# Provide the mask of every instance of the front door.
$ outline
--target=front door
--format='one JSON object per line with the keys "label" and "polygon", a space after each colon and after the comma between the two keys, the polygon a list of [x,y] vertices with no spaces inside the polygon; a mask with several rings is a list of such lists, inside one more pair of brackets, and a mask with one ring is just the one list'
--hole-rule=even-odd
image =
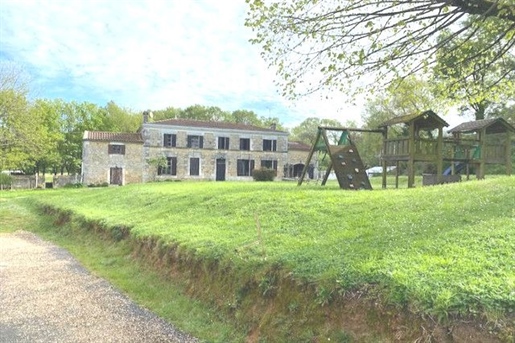
{"label": "front door", "polygon": [[117,185],[122,185],[122,181],[123,169],[121,168],[116,167],[114,168],[110,168],[110,184]]}
{"label": "front door", "polygon": [[226,160],[222,158],[216,160],[216,181],[225,181],[226,165]]}

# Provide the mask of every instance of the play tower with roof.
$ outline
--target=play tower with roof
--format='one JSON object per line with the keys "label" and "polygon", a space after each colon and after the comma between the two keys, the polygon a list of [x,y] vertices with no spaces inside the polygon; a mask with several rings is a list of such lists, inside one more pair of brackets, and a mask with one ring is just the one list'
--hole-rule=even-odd
{"label": "play tower with roof", "polygon": [[[407,165],[408,187],[414,187],[416,163],[432,163],[436,165],[436,174],[424,176],[424,184],[437,184],[461,180],[456,174],[464,170],[469,178],[469,166],[474,166],[478,180],[484,178],[486,164],[504,164],[507,176],[512,174],[512,135],[515,131],[514,127],[503,118],[495,118],[465,122],[448,131],[453,137],[443,138],[443,128],[449,124],[433,111],[429,110],[421,113],[396,117],[381,124],[377,130],[319,127],[317,137],[308,158],[308,164],[316,151],[326,152],[330,158],[329,166],[322,182],[324,186],[333,168],[341,189],[372,189],[356,146],[350,138],[350,131],[382,133],[383,143],[381,155],[382,171],[382,187],[386,188],[388,167],[395,166],[395,187],[399,185],[399,168],[401,161]],[[331,143],[326,135],[329,130],[341,132],[337,143]],[[443,170],[444,162],[451,163],[447,169]],[[401,124],[401,129],[396,131],[391,129]],[[301,186],[305,171],[298,182]]]}

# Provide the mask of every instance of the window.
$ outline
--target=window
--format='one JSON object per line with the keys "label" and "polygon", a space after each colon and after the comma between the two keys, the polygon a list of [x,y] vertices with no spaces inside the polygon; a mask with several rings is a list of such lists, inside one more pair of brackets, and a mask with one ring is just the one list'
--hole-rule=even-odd
{"label": "window", "polygon": [[119,144],[109,144],[108,149],[108,154],[119,154],[124,155],[125,153],[125,145]]}
{"label": "window", "polygon": [[166,147],[176,147],[176,135],[174,134],[164,134],[163,139],[163,146]]}
{"label": "window", "polygon": [[250,149],[250,139],[248,138],[240,138],[240,150],[245,150],[249,151]]}
{"label": "window", "polygon": [[198,158],[190,158],[190,175],[193,176],[199,176],[200,174],[200,159]]}
{"label": "window", "polygon": [[237,162],[237,176],[250,176],[252,175],[252,171],[254,168],[254,160],[242,159],[238,159]]}
{"label": "window", "polygon": [[277,160],[261,160],[261,167],[264,168],[274,169],[277,173]]}
{"label": "window", "polygon": [[263,142],[263,151],[277,151],[277,140],[272,140],[264,139]]}
{"label": "window", "polygon": [[227,150],[229,150],[229,137],[218,137],[218,149]]}
{"label": "window", "polygon": [[177,158],[175,157],[167,157],[167,165],[165,166],[159,166],[158,169],[158,175],[173,175],[175,176],[177,172]]}
{"label": "window", "polygon": [[190,148],[203,148],[203,136],[193,135],[188,135],[187,140],[187,147]]}

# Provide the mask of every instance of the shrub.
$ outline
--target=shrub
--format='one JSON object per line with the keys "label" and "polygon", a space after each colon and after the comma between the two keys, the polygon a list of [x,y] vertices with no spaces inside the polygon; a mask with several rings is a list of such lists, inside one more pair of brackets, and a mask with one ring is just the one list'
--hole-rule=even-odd
{"label": "shrub", "polygon": [[[65,185],[64,184],[63,188],[82,188],[83,186],[83,184],[81,183],[69,183]],[[90,186],[89,184],[88,187]]]}
{"label": "shrub", "polygon": [[254,180],[257,181],[273,181],[276,175],[276,171],[273,169],[265,168],[262,168],[258,169],[254,169],[252,175]]}
{"label": "shrub", "polygon": [[0,173],[0,188],[10,188],[12,183],[13,179],[10,175],[2,173]]}

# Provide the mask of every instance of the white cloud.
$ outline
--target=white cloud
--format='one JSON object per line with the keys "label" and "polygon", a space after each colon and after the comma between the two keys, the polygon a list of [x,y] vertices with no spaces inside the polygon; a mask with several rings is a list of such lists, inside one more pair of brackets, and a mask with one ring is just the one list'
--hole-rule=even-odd
{"label": "white cloud", "polygon": [[[290,127],[310,116],[337,119],[344,122],[348,119],[359,119],[360,107],[350,107],[343,101],[321,99],[317,95],[295,102],[287,101],[277,94],[277,89],[273,82],[274,76],[259,55],[259,48],[247,42],[252,33],[243,25],[247,7],[242,0],[215,1],[205,0],[173,1],[161,0],[88,1],[84,0],[68,1],[1,0],[0,27],[0,59],[11,59],[27,67],[40,88],[38,93],[43,97],[59,97],[83,101],[92,101],[102,105],[111,99],[120,105],[140,110],[148,108],[185,107],[197,103],[216,106],[228,110],[243,108],[253,110],[264,116],[277,116]],[[244,107],[245,104],[253,104],[253,108]]]}

